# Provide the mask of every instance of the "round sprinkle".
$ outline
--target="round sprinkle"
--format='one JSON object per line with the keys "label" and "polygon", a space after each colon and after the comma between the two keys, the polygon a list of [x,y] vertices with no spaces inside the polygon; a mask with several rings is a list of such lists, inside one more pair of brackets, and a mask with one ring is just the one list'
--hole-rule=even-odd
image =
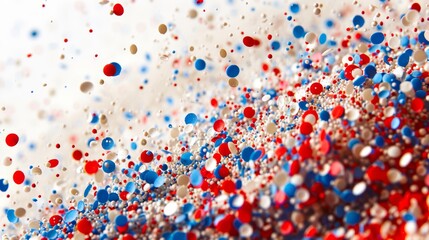
{"label": "round sprinkle", "polygon": [[115,222],[116,226],[122,227],[126,225],[127,225],[128,221],[127,217],[123,215],[119,215],[115,217]]}
{"label": "round sprinkle", "polygon": [[80,220],[79,220],[76,226],[77,226],[77,230],[83,234],[87,235],[91,233],[93,228],[91,223],[88,219],[84,218]]}
{"label": "round sprinkle", "polygon": [[115,164],[114,162],[110,160],[107,160],[103,162],[102,168],[105,173],[110,173],[114,172],[115,168]]}
{"label": "round sprinkle", "polygon": [[178,204],[175,202],[169,202],[164,208],[164,215],[169,216],[170,216],[176,213],[176,212],[178,208]]}
{"label": "round sprinkle", "polygon": [[152,161],[154,158],[154,154],[149,150],[145,150],[141,153],[140,158],[143,163],[148,163],[152,162]]}
{"label": "round sprinkle", "polygon": [[345,220],[346,224],[351,225],[355,225],[359,223],[360,219],[360,214],[358,212],[354,211],[351,211],[347,212],[345,216]]}
{"label": "round sprinkle", "polygon": [[198,119],[197,115],[193,113],[188,113],[190,114],[187,114],[185,118],[185,122],[186,124],[190,124],[195,125],[197,123]]}
{"label": "round sprinkle", "polygon": [[25,176],[23,172],[19,170],[17,170],[13,175],[13,180],[17,185],[18,183],[18,185],[23,183],[25,179]]}
{"label": "round sprinkle", "polygon": [[227,76],[231,78],[234,78],[238,76],[240,71],[239,67],[236,65],[231,65],[227,67],[226,72]]}
{"label": "round sprinkle", "polygon": [[108,192],[104,189],[100,189],[97,193],[97,200],[101,203],[103,204],[107,202],[108,198]]}
{"label": "round sprinkle", "polygon": [[366,183],[364,182],[360,182],[358,183],[354,186],[352,191],[355,196],[359,196],[359,195],[363,194],[366,189]]}
{"label": "round sprinkle", "polygon": [[228,81],[229,86],[233,88],[234,88],[238,87],[239,83],[237,79],[235,78],[230,78]]}
{"label": "round sprinkle", "polygon": [[352,21],[355,28],[361,28],[365,23],[365,19],[360,15],[356,15],[354,16]]}
{"label": "round sprinkle", "polygon": [[196,69],[196,70],[201,71],[205,69],[206,65],[205,61],[202,59],[197,59],[194,64],[194,65]]}
{"label": "round sprinkle", "polygon": [[135,44],[131,44],[129,50],[130,48],[130,53],[132,54],[136,54],[138,50],[137,46]]}
{"label": "round sprinkle", "polygon": [[168,31],[166,30],[168,30],[166,25],[164,24],[160,24],[158,27],[158,29],[159,33],[164,34]]}
{"label": "round sprinkle", "polygon": [[408,153],[403,154],[401,158],[400,159],[399,164],[402,168],[403,167],[409,166],[408,165],[412,160],[412,154],[408,152]]}
{"label": "round sprinkle", "polygon": [[384,34],[381,32],[376,32],[372,34],[370,38],[371,42],[374,44],[381,44],[384,40]]}
{"label": "round sprinkle", "polygon": [[17,134],[13,133],[7,135],[5,141],[8,146],[11,147],[15,146],[19,142],[19,138]]}
{"label": "round sprinkle", "polygon": [[114,146],[114,142],[112,138],[108,137],[107,137],[103,139],[101,144],[103,149],[105,150],[109,150],[113,148]]}
{"label": "round sprinkle", "polygon": [[124,11],[124,9],[122,5],[118,3],[114,5],[113,8],[113,12],[116,16],[120,16],[123,15]]}
{"label": "round sprinkle", "polygon": [[67,223],[71,223],[69,222],[75,221],[78,216],[78,211],[74,209],[69,211],[64,215],[64,221]]}
{"label": "round sprinkle", "polygon": [[81,83],[80,87],[80,91],[84,93],[86,93],[92,90],[93,86],[94,85],[90,82],[86,82],[88,81]]}
{"label": "round sprinkle", "polygon": [[317,82],[313,83],[312,83],[310,87],[310,92],[313,94],[318,95],[323,92],[323,88],[324,89],[322,85],[323,84],[321,84]]}

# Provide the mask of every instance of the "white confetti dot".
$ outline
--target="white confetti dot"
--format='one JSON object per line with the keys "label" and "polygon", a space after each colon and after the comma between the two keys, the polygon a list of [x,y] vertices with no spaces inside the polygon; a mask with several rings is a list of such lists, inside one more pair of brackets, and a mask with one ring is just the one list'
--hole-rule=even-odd
{"label": "white confetti dot", "polygon": [[177,209],[178,209],[178,205],[177,203],[172,201],[173,202],[169,202],[164,208],[164,215],[169,216],[174,215],[172,214],[176,213]]}

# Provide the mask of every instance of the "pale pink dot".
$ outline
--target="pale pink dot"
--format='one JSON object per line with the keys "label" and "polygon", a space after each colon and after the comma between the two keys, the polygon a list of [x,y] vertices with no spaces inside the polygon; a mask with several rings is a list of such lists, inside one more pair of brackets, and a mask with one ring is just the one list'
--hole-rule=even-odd
{"label": "pale pink dot", "polygon": [[275,203],[280,204],[282,204],[286,199],[286,195],[283,191],[279,191],[275,194],[274,199]]}
{"label": "pale pink dot", "polygon": [[331,164],[330,173],[333,176],[338,176],[344,169],[344,168],[343,164],[338,161],[336,161]]}

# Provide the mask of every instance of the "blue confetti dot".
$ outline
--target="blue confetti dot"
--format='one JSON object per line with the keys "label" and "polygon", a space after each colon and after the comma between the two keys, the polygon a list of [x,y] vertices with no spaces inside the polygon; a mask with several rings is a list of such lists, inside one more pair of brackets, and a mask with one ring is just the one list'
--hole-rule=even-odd
{"label": "blue confetti dot", "polygon": [[107,137],[103,139],[101,144],[103,149],[105,150],[109,150],[113,148],[114,144],[114,142],[112,138],[108,137]]}
{"label": "blue confetti dot", "polygon": [[200,186],[202,184],[203,180],[203,178],[199,170],[196,169],[192,171],[190,175],[190,183],[194,186]]}
{"label": "blue confetti dot", "polygon": [[58,234],[57,230],[53,229],[54,230],[50,230],[46,235],[48,239],[56,239],[58,238]]}
{"label": "blue confetti dot", "polygon": [[115,224],[120,227],[122,227],[126,225],[128,221],[126,216],[122,215],[117,215],[119,216],[116,216],[115,220]]}
{"label": "blue confetti dot", "polygon": [[391,128],[393,129],[397,129],[399,127],[400,123],[400,119],[396,117],[392,119],[391,124]]}
{"label": "blue confetti dot", "polygon": [[417,78],[413,78],[411,81],[411,83],[413,87],[414,91],[415,89],[416,91],[421,89],[422,88],[422,84],[421,80]]}
{"label": "blue confetti dot", "polygon": [[192,162],[191,157],[193,156],[192,153],[188,152],[186,152],[182,154],[180,160],[181,163],[186,166],[190,165]]}
{"label": "blue confetti dot", "polygon": [[405,136],[408,137],[412,137],[413,133],[412,129],[410,127],[406,126],[405,126],[401,129],[401,133]]}
{"label": "blue confetti dot", "polygon": [[353,81],[353,85],[356,86],[361,86],[365,83],[366,79],[364,76],[360,76],[358,77]]}
{"label": "blue confetti dot", "polygon": [[105,160],[102,165],[102,168],[105,173],[111,173],[115,170],[115,166],[116,167],[114,162],[110,160]]}
{"label": "blue confetti dot", "polygon": [[360,219],[361,218],[359,213],[355,211],[351,211],[347,212],[345,216],[345,220],[346,224],[353,225],[355,225],[359,223]]}
{"label": "blue confetti dot", "polygon": [[196,60],[194,65],[197,70],[200,71],[204,70],[206,66],[206,64],[204,60],[202,59],[198,59]]}
{"label": "blue confetti dot", "polygon": [[374,44],[381,44],[384,40],[384,34],[381,32],[376,32],[372,34],[370,38],[371,42]]}
{"label": "blue confetti dot", "polygon": [[298,105],[300,108],[300,109],[304,110],[308,110],[308,105],[307,107],[308,102],[304,101],[300,101],[298,104]]}
{"label": "blue confetti dot", "polygon": [[4,179],[0,179],[0,191],[5,192],[6,192],[9,186],[8,182]]}
{"label": "blue confetti dot", "polygon": [[322,33],[319,37],[319,43],[322,44],[326,43],[327,37],[328,36],[324,33]]}
{"label": "blue confetti dot", "polygon": [[305,31],[303,27],[299,25],[297,27],[296,25],[293,29],[293,33],[294,37],[300,39],[298,38],[303,38],[305,35]]}
{"label": "blue confetti dot", "polygon": [[295,14],[299,12],[300,11],[300,7],[299,4],[295,3],[291,3],[289,8],[291,12]]}
{"label": "blue confetti dot", "polygon": [[226,72],[227,76],[231,78],[233,78],[239,75],[240,70],[238,66],[236,65],[231,65],[227,67]]}
{"label": "blue confetti dot", "polygon": [[271,48],[275,51],[279,49],[281,45],[280,46],[280,42],[276,41],[273,41],[271,44]]}
{"label": "blue confetti dot", "polygon": [[398,65],[402,67],[406,67],[408,65],[410,57],[408,54],[404,53],[400,55],[397,60]]}
{"label": "blue confetti dot", "polygon": [[321,119],[321,120],[326,121],[328,121],[330,119],[330,115],[328,111],[324,110],[322,111],[321,111],[319,115]]}
{"label": "blue confetti dot", "polygon": [[186,240],[187,238],[187,237],[186,233],[179,231],[175,231],[171,234],[169,239],[174,240]]}
{"label": "blue confetti dot", "polygon": [[135,189],[136,191],[136,186],[135,182],[128,182],[126,186],[125,187],[125,191],[127,191],[129,193],[134,193]]}
{"label": "blue confetti dot", "polygon": [[158,174],[156,172],[149,170],[147,170],[145,171],[140,174],[140,178],[150,184],[153,184],[158,177]]}
{"label": "blue confetti dot", "polygon": [[377,146],[382,147],[384,146],[384,142],[385,142],[383,137],[382,136],[378,136],[375,138],[375,142]]}
{"label": "blue confetti dot", "polygon": [[122,68],[121,67],[118,63],[114,62],[110,63],[113,65],[114,65],[116,71],[114,75],[112,76],[118,76],[121,72]]}
{"label": "blue confetti dot", "polygon": [[294,185],[291,183],[287,183],[284,188],[284,190],[285,194],[289,197],[293,197],[295,194],[296,189],[295,185]]}
{"label": "blue confetti dot", "polygon": [[358,28],[362,27],[365,23],[365,19],[360,15],[356,15],[355,17],[354,15],[353,21],[352,19],[353,25],[357,28]]}
{"label": "blue confetti dot", "polygon": [[158,188],[159,187],[160,187],[165,183],[166,179],[164,176],[158,176],[155,181],[154,183],[154,187]]}
{"label": "blue confetti dot", "polygon": [[193,113],[190,113],[186,115],[185,119],[185,123],[187,124],[191,124],[195,125],[197,123],[198,119],[197,115]]}
{"label": "blue confetti dot", "polygon": [[254,151],[254,149],[250,147],[246,147],[242,150],[241,154],[241,158],[246,162],[249,162],[252,154]]}
{"label": "blue confetti dot", "polygon": [[107,191],[108,190],[102,189],[100,189],[97,193],[96,198],[97,196],[97,201],[98,201],[103,204],[107,202],[108,201],[108,197],[109,195]]}
{"label": "blue confetti dot", "polygon": [[19,219],[17,218],[15,214],[15,210],[11,209],[8,209],[6,213],[8,221],[12,223],[17,223]]}
{"label": "blue confetti dot", "polygon": [[376,73],[376,69],[375,66],[371,65],[369,65],[365,67],[364,72],[365,76],[369,77],[367,78],[372,78],[374,77]]}
{"label": "blue confetti dot", "polygon": [[67,223],[69,223],[75,220],[76,220],[76,219],[78,215],[78,211],[74,209],[73,209],[69,211],[65,214],[64,219],[64,221]]}
{"label": "blue confetti dot", "polygon": [[250,159],[254,161],[258,160],[262,155],[262,151],[261,150],[257,150],[255,151],[251,154]]}

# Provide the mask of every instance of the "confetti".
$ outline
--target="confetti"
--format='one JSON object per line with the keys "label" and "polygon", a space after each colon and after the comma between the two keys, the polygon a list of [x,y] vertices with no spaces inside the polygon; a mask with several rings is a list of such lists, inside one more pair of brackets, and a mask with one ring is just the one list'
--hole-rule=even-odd
{"label": "confetti", "polygon": [[11,14],[2,38],[4,61],[0,61],[0,71],[5,80],[0,85],[2,101],[0,120],[3,135],[2,158],[0,173],[1,234],[6,239],[351,239],[427,239],[429,235],[428,207],[429,111],[429,39],[427,6],[416,1],[382,1],[367,3],[363,1],[343,1],[333,4],[306,1],[292,2],[248,1],[245,8],[240,1],[211,1],[193,0],[181,2],[132,1],[120,3],[102,0],[97,4],[75,1],[59,15],[55,3],[49,2],[25,8],[11,1],[10,12],[25,14],[26,18],[19,19],[19,14]]}

